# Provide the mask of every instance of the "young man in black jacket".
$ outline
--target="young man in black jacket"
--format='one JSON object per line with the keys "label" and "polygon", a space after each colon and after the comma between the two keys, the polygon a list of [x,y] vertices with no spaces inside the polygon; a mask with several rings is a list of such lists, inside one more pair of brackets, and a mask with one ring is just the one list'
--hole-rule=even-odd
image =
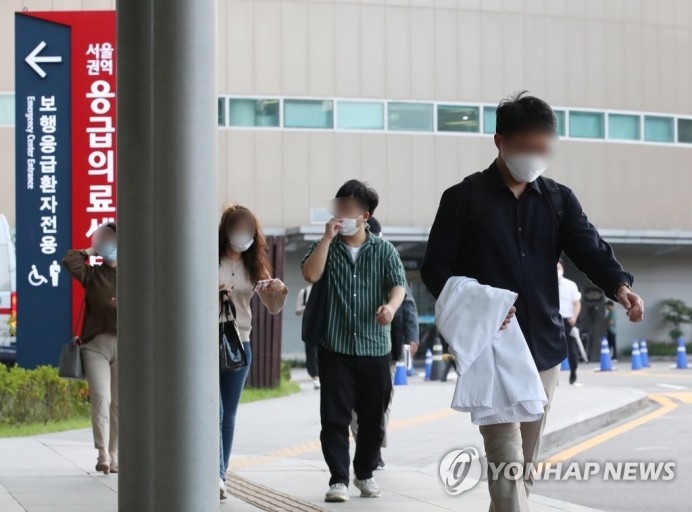
{"label": "young man in black jacket", "polygon": [[[557,381],[559,364],[567,355],[564,326],[559,314],[558,281],[555,265],[563,251],[610,298],[617,301],[626,309],[630,320],[636,322],[643,318],[643,300],[632,291],[633,278],[617,261],[610,246],[601,238],[582,210],[580,203],[570,189],[540,176],[547,169],[556,135],[555,115],[549,105],[537,98],[522,94],[501,103],[497,109],[495,144],[499,154],[487,170],[468,177],[444,193],[430,234],[421,274],[423,281],[434,296],[439,296],[448,279],[454,275],[476,278],[480,283],[517,292],[518,298],[500,329],[512,321],[519,321],[550,401]],[[488,463],[535,463],[546,414],[542,419],[533,423],[485,425],[481,427]],[[528,493],[532,484],[531,478],[493,479],[488,475],[492,512],[528,511]]]}

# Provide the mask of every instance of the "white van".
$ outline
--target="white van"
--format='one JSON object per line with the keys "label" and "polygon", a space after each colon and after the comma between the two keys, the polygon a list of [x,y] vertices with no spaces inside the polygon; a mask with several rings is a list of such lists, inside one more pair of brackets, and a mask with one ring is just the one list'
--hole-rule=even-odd
{"label": "white van", "polygon": [[16,324],[16,308],[17,304],[16,287],[16,258],[15,247],[9,224],[5,216],[0,213],[0,362],[14,363],[16,359],[16,338],[15,334]]}

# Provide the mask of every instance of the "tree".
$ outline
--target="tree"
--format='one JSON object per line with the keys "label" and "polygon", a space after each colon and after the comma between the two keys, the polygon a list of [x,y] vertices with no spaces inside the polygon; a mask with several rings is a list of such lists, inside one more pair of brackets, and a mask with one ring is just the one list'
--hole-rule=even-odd
{"label": "tree", "polygon": [[683,326],[687,324],[692,324],[692,308],[680,299],[666,299],[661,302],[663,319],[667,323],[672,327],[669,333],[673,341],[676,341],[679,337],[683,335]]}

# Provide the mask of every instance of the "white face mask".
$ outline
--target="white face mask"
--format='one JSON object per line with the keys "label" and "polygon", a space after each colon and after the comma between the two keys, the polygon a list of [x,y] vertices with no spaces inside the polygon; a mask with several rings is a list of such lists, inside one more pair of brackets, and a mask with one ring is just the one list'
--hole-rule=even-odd
{"label": "white face mask", "polygon": [[505,155],[504,153],[502,156],[512,176],[517,182],[530,183],[534,181],[544,173],[548,166],[548,162],[546,158],[537,155],[526,153],[528,154]]}
{"label": "white face mask", "polygon": [[237,253],[241,253],[246,251],[253,245],[254,241],[254,236],[244,233],[233,235],[229,235],[229,240],[231,248]]}
{"label": "white face mask", "polygon": [[357,218],[346,218],[342,219],[342,223],[339,229],[340,235],[348,237],[355,235],[359,230],[358,221],[359,217]]}

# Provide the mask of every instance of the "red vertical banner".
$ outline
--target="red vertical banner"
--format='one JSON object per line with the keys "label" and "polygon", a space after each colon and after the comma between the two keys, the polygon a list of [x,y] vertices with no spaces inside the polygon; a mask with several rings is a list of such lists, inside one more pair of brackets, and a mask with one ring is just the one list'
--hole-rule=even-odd
{"label": "red vertical banner", "polygon": [[[77,11],[73,12],[41,12],[34,15],[71,27],[71,141],[72,195],[71,199],[72,221],[71,238],[73,248],[88,248],[91,244],[90,237],[99,225],[116,220],[116,50],[116,11]],[[73,319],[78,314],[83,296],[81,288],[76,282],[73,291]]]}

